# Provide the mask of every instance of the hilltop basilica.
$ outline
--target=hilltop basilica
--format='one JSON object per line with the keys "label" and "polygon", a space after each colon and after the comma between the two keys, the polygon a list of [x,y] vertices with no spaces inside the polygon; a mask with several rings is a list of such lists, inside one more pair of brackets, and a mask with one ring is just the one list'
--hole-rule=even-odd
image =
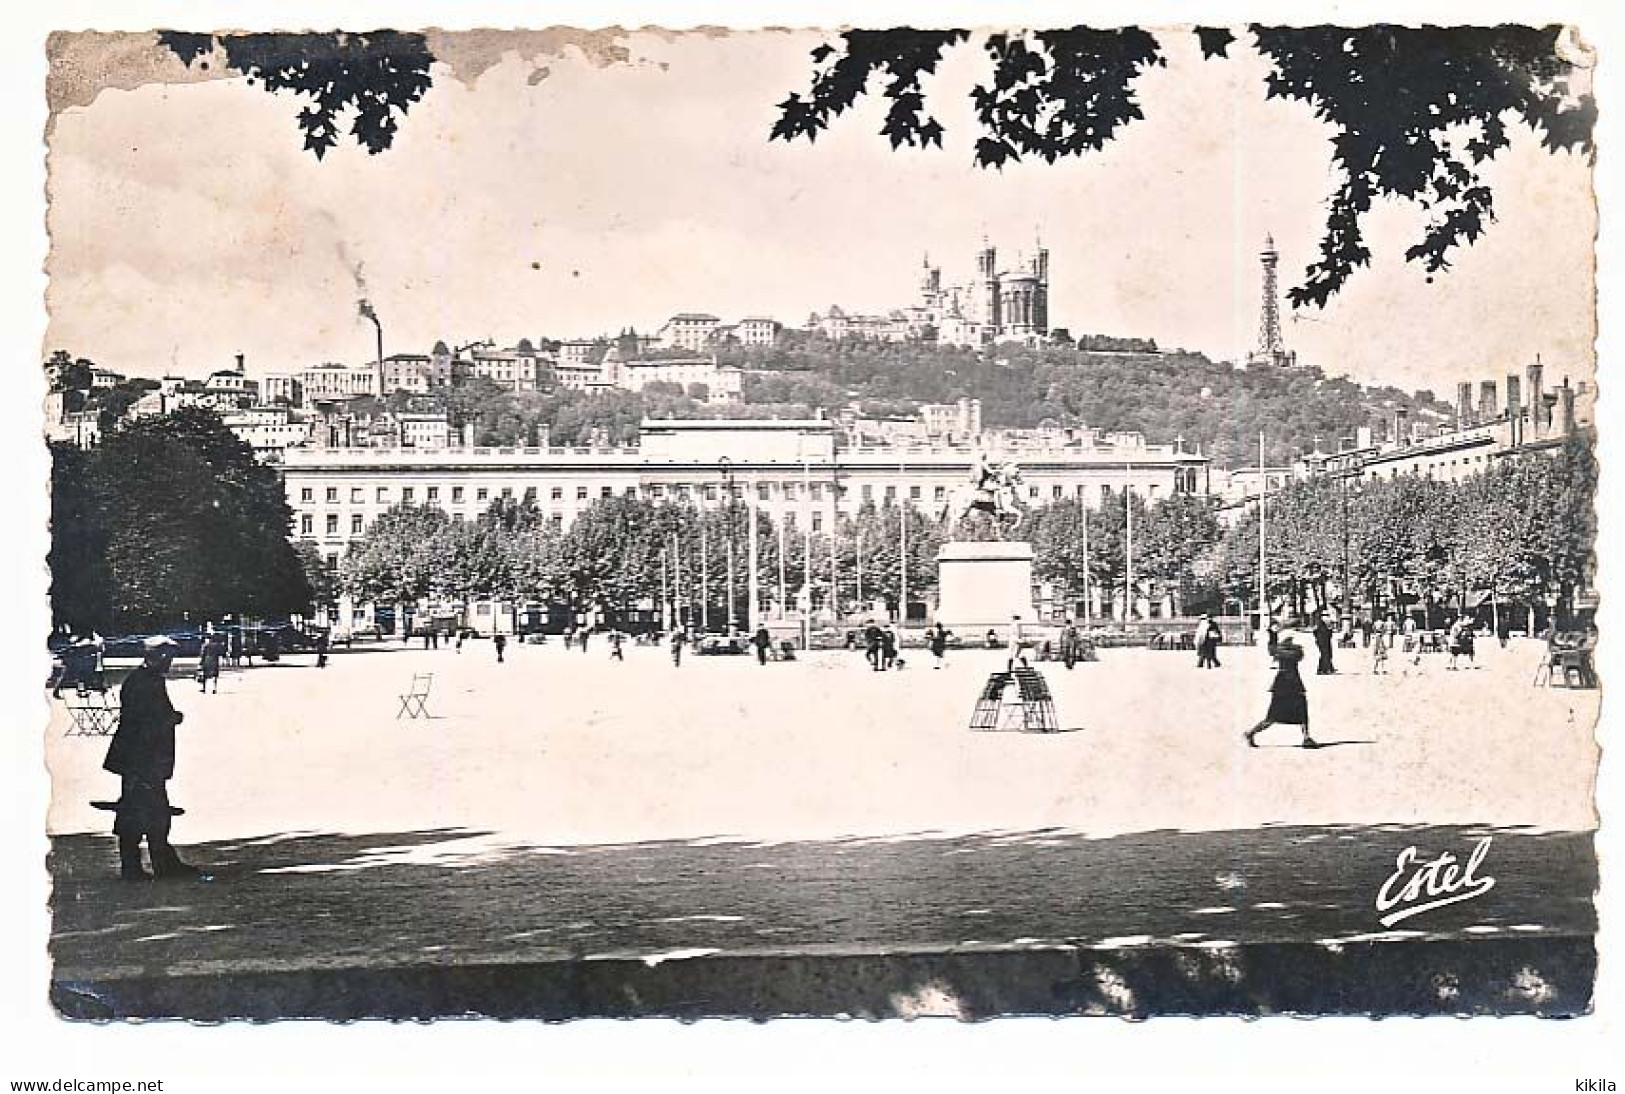
{"label": "hilltop basilica", "polygon": [[901,341],[934,337],[939,344],[982,348],[1004,340],[1037,343],[1049,334],[1049,251],[1038,241],[1030,255],[1018,257],[1013,266],[1000,270],[996,249],[984,239],[982,249],[976,254],[975,277],[964,283],[944,286],[941,267],[932,266],[928,255],[924,260],[915,304],[883,315],[858,315],[833,306],[825,314],[811,314],[806,327],[836,341],[850,338]]}
{"label": "hilltop basilica", "polygon": [[1000,271],[995,247],[985,241],[977,255],[975,278],[965,284],[944,286],[941,268],[932,266],[928,257],[924,260],[917,305],[908,311],[911,327],[934,327],[940,344],[982,346],[1002,341],[1033,341],[1048,335],[1049,252],[1039,241],[1030,255],[1020,256],[1012,267]]}

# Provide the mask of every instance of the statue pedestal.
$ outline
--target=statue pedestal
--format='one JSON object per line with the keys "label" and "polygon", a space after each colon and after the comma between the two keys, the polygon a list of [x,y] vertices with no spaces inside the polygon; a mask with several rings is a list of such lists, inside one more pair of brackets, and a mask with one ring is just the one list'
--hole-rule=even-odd
{"label": "statue pedestal", "polygon": [[950,630],[973,630],[1008,627],[1016,615],[1029,624],[1036,620],[1032,588],[1033,551],[1029,543],[1022,541],[996,541],[992,542],[957,542],[945,544],[938,553],[939,597],[937,620]]}

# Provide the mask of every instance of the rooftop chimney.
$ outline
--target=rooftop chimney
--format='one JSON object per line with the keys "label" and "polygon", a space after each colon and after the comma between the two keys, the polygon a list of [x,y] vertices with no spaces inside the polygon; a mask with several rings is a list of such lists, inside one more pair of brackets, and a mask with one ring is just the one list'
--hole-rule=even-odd
{"label": "rooftop chimney", "polygon": [[1558,391],[1561,398],[1560,409],[1560,428],[1563,436],[1573,435],[1576,426],[1575,415],[1575,400],[1576,390],[1570,386],[1567,376]]}
{"label": "rooftop chimney", "polygon": [[1531,434],[1537,440],[1546,433],[1547,419],[1542,387],[1543,367],[1537,354],[1536,361],[1526,367],[1528,386],[1527,404],[1529,412]]}
{"label": "rooftop chimney", "polygon": [[1497,401],[1497,386],[1494,380],[1481,381],[1480,388],[1478,418],[1480,423],[1486,423],[1492,421],[1498,416]]}
{"label": "rooftop chimney", "polygon": [[1472,399],[1472,382],[1458,382],[1457,387],[1456,429],[1466,429],[1475,424]]}
{"label": "rooftop chimney", "polygon": [[239,374],[244,372],[244,353],[238,353],[235,355],[236,365],[236,370]]}
{"label": "rooftop chimney", "polygon": [[1515,373],[1506,375],[1506,397],[1507,417],[1510,424],[1508,443],[1514,445],[1522,443],[1524,427],[1522,419],[1521,384],[1519,376]]}

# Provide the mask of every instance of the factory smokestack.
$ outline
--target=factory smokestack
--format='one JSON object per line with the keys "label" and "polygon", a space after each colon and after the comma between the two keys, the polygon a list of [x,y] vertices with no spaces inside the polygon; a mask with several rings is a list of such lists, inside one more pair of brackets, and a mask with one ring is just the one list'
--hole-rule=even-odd
{"label": "factory smokestack", "polygon": [[358,312],[361,317],[371,321],[375,328],[376,338],[375,373],[376,386],[374,394],[381,397],[384,393],[382,328],[381,323],[369,300],[362,298],[358,300]]}

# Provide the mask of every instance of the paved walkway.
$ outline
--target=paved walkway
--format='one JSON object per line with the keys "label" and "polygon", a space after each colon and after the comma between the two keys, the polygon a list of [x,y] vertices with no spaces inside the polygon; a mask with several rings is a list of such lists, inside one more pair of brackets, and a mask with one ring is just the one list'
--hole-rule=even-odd
{"label": "paved walkway", "polygon": [[[1486,668],[1449,674],[1432,658],[1425,676],[1309,678],[1321,751],[1243,747],[1237,735],[1261,707],[1268,670],[1255,650],[1226,651],[1227,668],[1203,674],[1185,654],[1108,650],[1099,664],[1049,670],[1067,734],[970,733],[962,726],[994,657],[962,654],[950,670],[877,674],[833,653],[787,665],[705,657],[674,670],[657,650],[631,650],[624,665],[595,652],[523,648],[501,667],[480,643],[463,651],[353,652],[322,671],[295,664],[229,676],[219,697],[172,685],[183,709],[177,840],[216,873],[214,882],[133,887],[116,882],[105,817],[83,803],[110,794],[97,740],[52,735],[56,999],[68,1014],[317,1015],[492,1013],[563,1017],[589,1013],[993,1013],[1001,1011],[1582,1010],[1589,999],[1595,868],[1590,839],[1595,693],[1529,688],[1530,649],[1486,654]],[[1372,902],[1403,847],[1463,857],[1487,834],[1494,891],[1383,930]],[[437,672],[431,721],[396,720],[393,692],[424,668]]]}

